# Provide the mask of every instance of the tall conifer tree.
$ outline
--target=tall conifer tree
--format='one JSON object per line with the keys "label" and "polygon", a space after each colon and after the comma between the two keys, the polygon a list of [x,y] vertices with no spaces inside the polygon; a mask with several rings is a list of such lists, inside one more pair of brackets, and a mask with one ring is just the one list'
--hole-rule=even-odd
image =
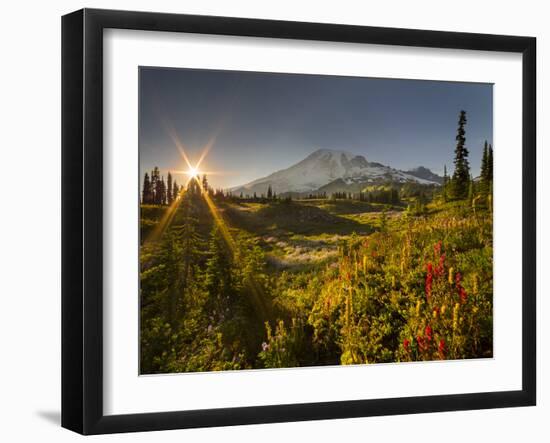
{"label": "tall conifer tree", "polygon": [[202,179],[202,191],[206,194],[208,193],[209,189],[209,185],[208,180],[206,174],[203,174]]}
{"label": "tall conifer tree", "polygon": [[172,176],[170,172],[168,172],[167,179],[167,183],[166,196],[167,204],[169,205],[172,203],[173,199],[173,189]]}
{"label": "tall conifer tree", "polygon": [[175,182],[174,180],[172,192],[172,196],[173,200],[176,200],[178,198],[179,192],[179,187],[176,180]]}
{"label": "tall conifer tree", "polygon": [[460,113],[456,138],[457,144],[455,150],[455,156],[454,163],[455,167],[452,179],[453,196],[459,199],[463,199],[467,197],[468,193],[470,177],[470,171],[468,159],[469,152],[465,145],[465,126],[467,122],[466,113],[463,109]]}
{"label": "tall conifer tree", "polygon": [[142,196],[142,203],[145,204],[150,204],[152,201],[152,192],[151,183],[149,177],[149,175],[146,171],[144,178]]}
{"label": "tall conifer tree", "polygon": [[153,204],[155,204],[159,205],[161,200],[161,189],[159,168],[155,166],[151,174],[152,201]]}
{"label": "tall conifer tree", "polygon": [[446,163],[444,166],[444,172],[442,188],[442,196],[443,202],[447,202],[448,198],[448,177]]}
{"label": "tall conifer tree", "polygon": [[488,151],[488,158],[487,162],[488,170],[488,177],[490,182],[492,183],[493,179],[493,149],[491,144],[489,144]]}

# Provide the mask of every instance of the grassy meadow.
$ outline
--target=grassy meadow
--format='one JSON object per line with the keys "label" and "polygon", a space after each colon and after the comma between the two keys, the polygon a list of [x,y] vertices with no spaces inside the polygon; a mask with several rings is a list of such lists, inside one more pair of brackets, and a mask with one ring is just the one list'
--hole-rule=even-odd
{"label": "grassy meadow", "polygon": [[431,188],[421,202],[417,197],[402,197],[397,204],[372,203],[351,198],[240,198],[193,186],[181,191],[170,206],[141,204],[140,287],[141,317],[140,346],[140,370],[142,374],[332,365],[463,359],[493,357],[493,291],[492,214],[490,205],[474,193],[468,198],[449,201]]}

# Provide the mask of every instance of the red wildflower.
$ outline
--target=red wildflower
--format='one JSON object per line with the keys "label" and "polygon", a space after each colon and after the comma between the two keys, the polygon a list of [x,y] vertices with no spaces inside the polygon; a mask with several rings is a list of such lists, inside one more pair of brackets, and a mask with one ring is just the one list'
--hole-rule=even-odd
{"label": "red wildflower", "polygon": [[432,339],[432,331],[433,333],[431,326],[427,325],[425,328],[425,335],[428,341],[431,341]]}
{"label": "red wildflower", "polygon": [[436,274],[440,276],[442,276],[444,273],[444,266],[445,258],[446,258],[445,254],[442,254],[439,259],[439,263],[436,270]]}
{"label": "red wildflower", "polygon": [[461,286],[459,289],[459,296],[462,303],[465,303],[467,300],[467,294],[464,288]]}
{"label": "red wildflower", "polygon": [[442,243],[441,240],[434,246],[434,253],[437,258],[440,255]]}
{"label": "red wildflower", "polygon": [[425,343],[424,337],[423,337],[419,335],[416,338],[418,345],[419,349],[422,351],[426,350],[427,348],[426,341]]}
{"label": "red wildflower", "polygon": [[455,276],[455,281],[457,289],[459,289],[461,285],[461,277],[462,277],[460,273],[458,271]]}
{"label": "red wildflower", "polygon": [[425,282],[425,286],[426,300],[428,301],[431,296],[432,288],[433,276],[432,271],[433,273],[433,267],[431,263],[427,263],[427,273]]}
{"label": "red wildflower", "polygon": [[443,338],[439,340],[438,348],[438,352],[441,358],[444,358],[445,354],[445,341]]}
{"label": "red wildflower", "polygon": [[404,349],[406,352],[410,352],[410,341],[408,339],[404,339],[403,344]]}

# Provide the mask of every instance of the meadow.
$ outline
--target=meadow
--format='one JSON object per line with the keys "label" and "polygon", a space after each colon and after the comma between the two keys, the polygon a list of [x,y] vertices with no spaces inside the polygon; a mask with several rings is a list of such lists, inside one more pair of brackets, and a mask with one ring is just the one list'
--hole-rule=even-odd
{"label": "meadow", "polygon": [[436,190],[428,189],[424,198],[402,196],[396,204],[373,203],[351,198],[240,198],[195,186],[182,190],[170,206],[141,204],[140,289],[141,317],[140,346],[140,370],[142,374],[329,365],[482,358],[493,357],[493,294],[492,211],[489,203],[473,196],[449,201]]}

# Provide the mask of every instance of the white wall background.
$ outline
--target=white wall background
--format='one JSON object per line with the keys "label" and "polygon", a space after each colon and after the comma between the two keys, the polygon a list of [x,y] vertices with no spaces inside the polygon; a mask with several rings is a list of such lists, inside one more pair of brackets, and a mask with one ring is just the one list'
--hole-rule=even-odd
{"label": "white wall background", "polygon": [[[0,45],[0,174],[2,186],[0,220],[0,440],[8,442],[31,441],[70,442],[85,438],[59,427],[60,405],[60,55],[60,15],[84,7],[128,9],[366,25],[537,36],[538,40],[539,227],[550,222],[549,180],[542,177],[543,170],[550,172],[550,157],[542,155],[543,139],[550,116],[550,93],[543,88],[542,79],[550,74],[550,30],[545,2],[533,0],[513,1],[431,1],[355,2],[348,0],[333,2],[285,0],[262,2],[251,0],[207,0],[175,3],[166,0],[146,1],[142,0],[82,1],[55,0],[48,2],[12,1],[3,3]],[[448,442],[481,441],[549,441],[550,385],[547,378],[550,366],[550,326],[544,322],[549,304],[544,295],[550,288],[549,280],[539,277],[538,332],[539,366],[538,407],[310,422],[120,435],[95,437],[94,441],[168,442],[173,441],[275,442],[309,440],[320,442],[337,440],[422,442],[442,440]],[[549,235],[539,232],[539,276],[550,264]]]}

